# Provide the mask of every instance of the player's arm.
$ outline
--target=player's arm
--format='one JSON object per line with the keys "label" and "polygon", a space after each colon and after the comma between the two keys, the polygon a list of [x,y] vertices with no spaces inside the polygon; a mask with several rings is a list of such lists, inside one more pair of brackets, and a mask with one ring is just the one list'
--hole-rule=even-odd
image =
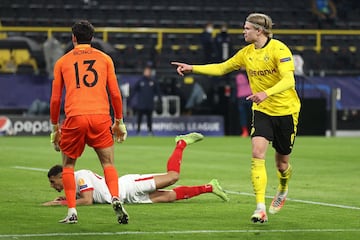
{"label": "player's arm", "polygon": [[123,118],[122,107],[122,98],[117,81],[115,74],[112,74],[115,76],[111,76],[111,77],[108,82],[108,88],[112,105],[114,111],[114,115],[116,119],[121,119]]}
{"label": "player's arm", "polygon": [[122,107],[122,98],[120,90],[118,84],[117,78],[115,74],[114,64],[113,63],[110,57],[106,56],[107,62],[107,86],[111,101],[114,113],[115,118],[117,119],[121,119],[123,118]]}
{"label": "player's arm", "polygon": [[115,140],[120,143],[126,140],[127,134],[126,126],[125,125],[123,121],[123,117],[122,98],[120,90],[118,84],[113,63],[110,57],[108,59],[108,72],[107,77],[108,75],[107,83],[108,89],[114,112],[115,119],[114,123],[112,127],[112,131],[115,137]]}
{"label": "player's arm", "polygon": [[193,65],[193,73],[200,74],[208,75],[213,76],[221,76],[231,72],[238,69],[235,64],[234,65],[232,59],[230,59],[224,62],[215,64],[197,65]]}
{"label": "player's arm", "polygon": [[268,97],[269,96],[282,92],[295,87],[294,66],[293,58],[289,49],[284,45],[283,47],[279,47],[279,50],[275,61],[278,62],[278,68],[280,80],[274,85],[265,91]]}
{"label": "player's arm", "polygon": [[89,190],[91,189],[84,191],[80,192],[80,197],[76,199],[76,204],[79,205],[92,205],[93,203],[93,190]]}
{"label": "player's arm", "polygon": [[61,102],[62,92],[64,84],[61,71],[61,62],[60,60],[56,62],[54,69],[54,79],[52,83],[52,90],[50,102],[50,119],[52,124],[58,124],[59,122],[60,112]]}
{"label": "player's arm", "polygon": [[[93,203],[93,190],[89,189],[88,189],[85,191],[80,192],[80,197],[76,199],[76,205],[92,205]],[[41,205],[46,206],[54,206],[63,205],[67,205],[67,203],[66,198],[61,196],[52,201],[46,202]]]}
{"label": "player's arm", "polygon": [[295,86],[295,80],[293,71],[290,71],[292,70],[281,73],[281,80],[276,84],[272,87],[264,91],[252,94],[245,99],[250,100],[258,104],[265,100],[268,97],[275,94],[282,92],[291,88]]}
{"label": "player's arm", "polygon": [[65,205],[61,203],[63,202],[65,203],[67,203],[63,201],[66,201],[66,197],[64,196],[60,196],[51,201],[46,202],[41,205],[46,206],[50,206],[61,205]]}
{"label": "player's arm", "polygon": [[59,145],[60,137],[60,129],[59,122],[60,114],[61,100],[63,88],[64,84],[61,71],[61,61],[57,61],[54,68],[54,79],[52,83],[52,90],[50,102],[50,118],[52,125],[51,141],[53,144],[56,151],[60,151]]}
{"label": "player's arm", "polygon": [[282,92],[291,88],[295,87],[295,80],[293,71],[287,71],[282,73],[281,74],[281,78],[279,82],[277,83],[272,87],[266,90],[265,89],[265,93],[269,96]]}
{"label": "player's arm", "polygon": [[221,76],[233,71],[241,68],[241,51],[239,51],[236,55],[224,62],[220,63],[213,64],[197,65],[190,65],[185,63],[175,62],[171,62],[171,64],[177,66],[177,71],[179,75],[184,76],[184,74],[189,73],[201,74],[205,75],[216,76]]}
{"label": "player's arm", "polygon": [[177,71],[179,75],[184,76],[184,74],[191,73],[201,74],[205,75],[216,76],[221,76],[234,70],[236,70],[231,66],[233,65],[229,64],[226,60],[226,62],[214,64],[196,65],[191,65],[183,63],[177,62],[170,63],[177,66]]}

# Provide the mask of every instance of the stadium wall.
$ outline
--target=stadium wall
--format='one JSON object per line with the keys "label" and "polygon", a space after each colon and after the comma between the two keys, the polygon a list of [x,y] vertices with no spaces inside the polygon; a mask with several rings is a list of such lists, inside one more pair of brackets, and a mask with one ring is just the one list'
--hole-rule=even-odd
{"label": "stadium wall", "polygon": [[[338,128],[347,130],[360,129],[360,118],[359,114],[360,106],[360,81],[359,77],[313,77],[304,81],[298,80],[297,88],[300,96],[303,102],[302,114],[300,119],[302,123],[299,126],[299,134],[310,135],[323,135],[324,129],[329,129],[329,111],[330,99],[329,95],[332,88],[340,88],[342,93],[341,98],[337,103],[338,113]],[[28,110],[35,101],[48,103],[50,98],[51,90],[51,81],[46,77],[42,76],[24,75],[6,74],[0,76],[1,87],[0,90],[0,115],[8,116],[13,114],[24,115],[28,114]],[[224,114],[221,121],[215,116],[216,121],[218,124],[215,132],[208,134],[221,135],[237,135],[237,126],[234,121],[229,123],[229,116]],[[157,135],[161,135],[161,131],[170,126],[169,122],[184,122],[187,127],[193,125],[186,123],[187,118],[193,121],[195,125],[205,121],[200,118],[196,120],[187,117],[180,118],[170,118],[166,120],[160,120],[161,124],[157,125],[155,120],[155,126],[160,126]],[[133,75],[121,75],[118,82],[122,84],[126,83],[133,84],[138,77]],[[211,125],[211,122],[198,125],[206,128]],[[129,123],[129,128],[134,128],[130,123],[132,118],[126,118]],[[168,134],[174,134],[177,127],[173,125],[174,129]],[[181,130],[188,130],[188,128],[181,126]],[[317,119],[317,125],[311,124]],[[46,115],[45,119],[49,119]],[[47,124],[41,123],[45,126]],[[314,131],[309,130],[314,129]]]}
{"label": "stadium wall", "polygon": [[[224,120],[222,116],[183,116],[174,118],[160,117],[155,117],[153,120],[153,133],[157,136],[174,136],[190,132],[200,132],[207,136],[224,136]],[[31,116],[9,115],[0,116],[0,136],[45,136],[50,134],[51,130],[51,124],[49,120],[49,116]],[[127,117],[126,122],[128,134],[130,136],[136,136],[137,123],[135,117]],[[147,135],[148,133],[146,123],[142,123],[141,126],[141,130],[140,135]]]}

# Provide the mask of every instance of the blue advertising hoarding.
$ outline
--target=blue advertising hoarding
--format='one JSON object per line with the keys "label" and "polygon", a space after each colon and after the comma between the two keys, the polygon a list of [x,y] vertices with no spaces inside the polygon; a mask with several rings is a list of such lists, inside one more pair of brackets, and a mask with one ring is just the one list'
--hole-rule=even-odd
{"label": "blue advertising hoarding", "polygon": [[[157,117],[153,118],[153,131],[156,136],[173,136],[190,132],[199,132],[207,136],[224,136],[224,121],[222,116],[212,116],[184,116],[171,118],[161,117]],[[17,136],[26,136],[49,135],[51,128],[51,124],[48,116],[4,116],[0,116],[0,136],[8,135]],[[137,127],[136,119],[133,117],[127,117],[125,120],[129,136],[135,136]],[[140,135],[147,135],[147,127],[145,121],[141,125],[141,130]]]}

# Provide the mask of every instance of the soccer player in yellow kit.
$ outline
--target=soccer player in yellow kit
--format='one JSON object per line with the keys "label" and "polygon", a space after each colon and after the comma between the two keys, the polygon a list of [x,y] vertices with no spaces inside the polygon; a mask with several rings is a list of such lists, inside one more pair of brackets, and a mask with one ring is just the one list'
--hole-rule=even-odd
{"label": "soccer player in yellow kit", "polygon": [[288,183],[291,176],[292,170],[289,160],[293,145],[297,129],[298,117],[300,109],[300,101],[295,89],[294,68],[294,64],[292,54],[288,47],[280,41],[272,38],[272,20],[268,15],[257,13],[252,13],[246,19],[244,26],[244,37],[246,42],[250,44],[240,50],[231,58],[224,62],[216,64],[196,65],[192,65],[176,62],[171,63],[177,66],[177,72],[182,76],[187,73],[205,74],[215,76],[220,76],[239,69],[245,68],[247,72],[251,89],[253,94],[246,98],[253,102],[253,115],[251,135],[252,148],[251,171],[251,177],[257,205],[256,209],[251,217],[251,221],[263,223],[268,221],[266,210],[265,201],[265,193],[267,182],[267,174],[265,164],[265,158],[267,149],[270,142],[276,151],[275,156],[275,160],[278,171],[277,174],[279,181],[277,192],[269,208],[269,212],[273,214],[279,212],[284,204],[288,191]]}

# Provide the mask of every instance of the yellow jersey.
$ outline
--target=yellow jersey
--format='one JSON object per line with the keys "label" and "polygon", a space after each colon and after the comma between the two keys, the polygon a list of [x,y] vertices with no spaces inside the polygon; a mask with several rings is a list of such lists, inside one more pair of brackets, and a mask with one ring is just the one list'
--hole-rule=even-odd
{"label": "yellow jersey", "polygon": [[253,93],[256,93],[264,91],[268,96],[264,101],[259,104],[253,103],[253,110],[260,111],[272,116],[280,116],[289,115],[300,111],[300,101],[295,89],[294,64],[292,54],[288,47],[280,41],[275,39],[270,39],[262,49],[256,49],[254,44],[250,44],[237,52],[233,57],[224,62],[216,64],[197,65],[193,65],[193,73],[204,74],[215,76],[220,76],[241,68],[245,68],[249,79],[250,87]]}

